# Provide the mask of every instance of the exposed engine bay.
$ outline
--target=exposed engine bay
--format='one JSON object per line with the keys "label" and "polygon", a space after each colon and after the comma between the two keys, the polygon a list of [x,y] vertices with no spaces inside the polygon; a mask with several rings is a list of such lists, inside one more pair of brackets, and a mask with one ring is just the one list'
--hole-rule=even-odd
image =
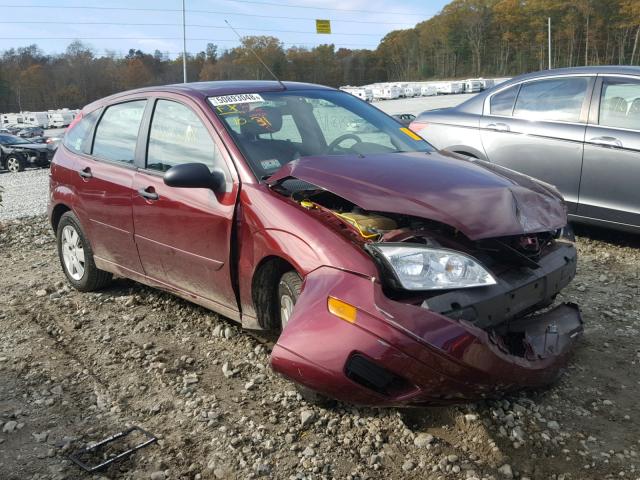
{"label": "exposed engine bay", "polygon": [[[286,179],[274,188],[363,248],[375,259],[380,271],[380,280],[388,297],[397,301],[413,304],[485,330],[499,348],[513,355],[539,358],[551,353],[558,329],[580,329],[580,324],[567,326],[561,323],[542,327],[535,322],[535,313],[552,305],[558,292],[568,284],[575,275],[576,255],[572,244],[562,240],[563,231],[555,231],[477,240],[473,241],[452,227],[430,220],[392,213],[367,211],[328,191],[297,179]],[[407,291],[394,279],[394,275],[380,256],[375,247],[386,243],[419,245],[462,252],[479,261],[497,280],[495,284],[476,288],[459,288],[419,291]],[[560,305],[560,313],[577,307],[569,305]]]}

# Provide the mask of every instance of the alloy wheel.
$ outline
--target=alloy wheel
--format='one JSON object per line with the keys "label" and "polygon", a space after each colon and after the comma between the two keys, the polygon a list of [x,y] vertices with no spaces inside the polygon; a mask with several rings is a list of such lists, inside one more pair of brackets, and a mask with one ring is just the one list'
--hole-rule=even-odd
{"label": "alloy wheel", "polygon": [[7,168],[10,172],[15,173],[19,172],[20,170],[20,163],[19,159],[14,157],[11,157],[7,159]]}
{"label": "alloy wheel", "polygon": [[284,329],[288,323],[293,311],[294,305],[294,301],[291,296],[285,294],[280,296],[281,325],[281,328]]}
{"label": "alloy wheel", "polygon": [[75,280],[78,281],[83,277],[85,270],[85,254],[81,238],[76,229],[72,225],[67,225],[63,227],[62,236],[62,253],[64,264],[68,274]]}

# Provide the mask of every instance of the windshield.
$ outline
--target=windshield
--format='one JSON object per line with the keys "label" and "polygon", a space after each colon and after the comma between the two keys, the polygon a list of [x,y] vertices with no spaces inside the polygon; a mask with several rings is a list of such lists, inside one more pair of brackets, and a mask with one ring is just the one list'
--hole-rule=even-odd
{"label": "windshield", "polygon": [[0,135],[0,144],[7,145],[18,144],[22,144],[31,143],[19,137],[11,135]]}
{"label": "windshield", "polygon": [[338,155],[355,155],[365,156],[369,154],[432,151],[432,147],[420,137],[376,108],[345,92],[329,90],[267,92],[222,96],[209,98],[215,112],[226,127],[259,179],[267,178],[287,163],[300,157]]}

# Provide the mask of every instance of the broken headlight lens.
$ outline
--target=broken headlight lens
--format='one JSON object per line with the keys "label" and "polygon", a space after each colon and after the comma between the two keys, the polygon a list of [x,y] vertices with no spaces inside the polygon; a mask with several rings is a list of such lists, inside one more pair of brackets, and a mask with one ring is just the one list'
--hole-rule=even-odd
{"label": "broken headlight lens", "polygon": [[368,249],[379,259],[385,263],[388,270],[392,272],[401,287],[408,290],[433,290],[467,288],[492,285],[497,283],[494,277],[475,259],[461,252],[438,248],[431,248],[420,245],[398,244],[369,244]]}

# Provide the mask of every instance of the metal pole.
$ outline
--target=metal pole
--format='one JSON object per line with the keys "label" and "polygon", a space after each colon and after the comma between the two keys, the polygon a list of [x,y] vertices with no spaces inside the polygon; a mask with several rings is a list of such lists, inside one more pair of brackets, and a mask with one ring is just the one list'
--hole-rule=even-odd
{"label": "metal pole", "polygon": [[183,32],[183,83],[187,83],[187,68],[186,37],[186,15],[185,0],[182,0],[182,10]]}
{"label": "metal pole", "polygon": [[548,17],[548,68],[552,70],[551,44],[551,19],[552,18]]}

